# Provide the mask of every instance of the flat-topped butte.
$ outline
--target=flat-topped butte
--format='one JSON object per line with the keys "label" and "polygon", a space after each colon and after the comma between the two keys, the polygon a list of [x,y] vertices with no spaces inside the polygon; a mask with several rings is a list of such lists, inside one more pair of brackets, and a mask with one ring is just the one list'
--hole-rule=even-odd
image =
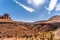
{"label": "flat-topped butte", "polygon": [[12,21],[9,15],[7,14],[2,15],[4,16],[0,16],[0,22],[12,22]]}

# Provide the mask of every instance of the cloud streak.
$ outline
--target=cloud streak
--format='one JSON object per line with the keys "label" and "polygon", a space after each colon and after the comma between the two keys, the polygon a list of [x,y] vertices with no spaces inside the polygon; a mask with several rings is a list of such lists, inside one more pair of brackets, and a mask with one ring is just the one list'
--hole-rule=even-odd
{"label": "cloud streak", "polygon": [[22,7],[26,10],[32,13],[32,12],[36,11],[35,10],[28,6],[26,6],[16,0],[13,0],[15,3]]}
{"label": "cloud streak", "polygon": [[48,13],[49,15],[51,11],[54,10],[55,6],[56,8],[57,0],[51,0],[48,8],[46,6],[45,8],[50,12]]}
{"label": "cloud streak", "polygon": [[60,3],[58,3],[56,7],[56,11],[60,11]]}

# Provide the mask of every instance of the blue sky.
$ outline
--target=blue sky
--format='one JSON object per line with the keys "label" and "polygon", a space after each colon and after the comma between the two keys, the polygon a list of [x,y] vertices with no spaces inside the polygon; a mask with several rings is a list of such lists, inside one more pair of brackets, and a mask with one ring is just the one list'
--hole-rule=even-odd
{"label": "blue sky", "polygon": [[[34,21],[41,21],[41,20],[46,20],[55,15],[60,15],[60,0],[38,0],[38,1],[37,0],[0,0],[0,15],[3,15],[3,14],[8,13],[14,21],[15,20],[15,21],[34,22]],[[53,1],[54,1],[54,2]],[[53,2],[53,3],[52,2]]]}

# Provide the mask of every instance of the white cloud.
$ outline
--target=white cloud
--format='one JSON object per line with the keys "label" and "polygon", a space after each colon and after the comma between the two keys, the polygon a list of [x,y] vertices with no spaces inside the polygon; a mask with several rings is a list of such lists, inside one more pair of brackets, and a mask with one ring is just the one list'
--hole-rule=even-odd
{"label": "white cloud", "polygon": [[57,0],[51,0],[51,1],[49,5],[49,9],[52,10],[54,9],[57,3]]}
{"label": "white cloud", "polygon": [[59,2],[56,6],[56,11],[60,11],[60,4]]}
{"label": "white cloud", "polygon": [[50,12],[48,13],[49,15],[51,11],[54,10],[55,6],[56,8],[57,0],[51,0],[48,8],[46,6],[46,9]]}
{"label": "white cloud", "polygon": [[28,0],[26,1],[30,4],[32,4],[38,7],[39,6],[43,4],[46,0]]}
{"label": "white cloud", "polygon": [[34,12],[35,10],[28,6],[26,6],[16,0],[13,0],[15,3],[22,7],[26,10],[30,12]]}

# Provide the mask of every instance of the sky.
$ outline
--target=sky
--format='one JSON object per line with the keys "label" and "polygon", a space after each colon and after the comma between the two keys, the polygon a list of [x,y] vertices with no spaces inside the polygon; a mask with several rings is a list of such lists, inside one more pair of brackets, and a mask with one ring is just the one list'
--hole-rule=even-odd
{"label": "sky", "polygon": [[40,21],[49,19],[51,17],[56,15],[60,15],[60,0],[0,0],[0,15],[4,15],[5,13],[9,14],[12,20],[17,21],[30,22]]}

